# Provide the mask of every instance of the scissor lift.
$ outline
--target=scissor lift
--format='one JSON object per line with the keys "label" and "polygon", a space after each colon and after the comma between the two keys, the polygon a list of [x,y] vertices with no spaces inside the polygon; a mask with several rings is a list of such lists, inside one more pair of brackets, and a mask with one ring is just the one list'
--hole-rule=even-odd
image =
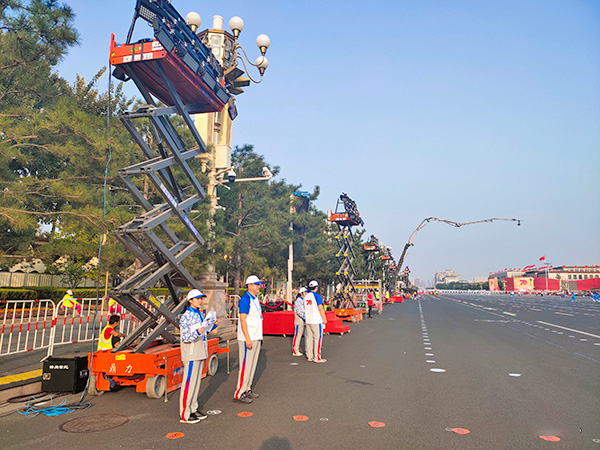
{"label": "scissor lift", "polygon": [[[137,0],[134,18],[125,43],[119,46],[111,35],[111,64],[115,66],[114,76],[124,81],[133,80],[146,103],[142,108],[121,114],[121,121],[142,151],[145,160],[118,171],[119,175],[144,212],[118,229],[114,235],[140,263],[141,268],[110,292],[111,296],[139,319],[140,325],[113,350],[95,353],[91,369],[90,393],[96,394],[110,389],[111,385],[135,385],[138,391],[144,391],[152,398],[160,397],[164,392],[176,389],[180,385],[182,364],[179,353],[178,338],[170,331],[178,326],[178,316],[185,311],[186,302],[179,302],[179,291],[172,280],[176,277],[184,280],[189,287],[200,289],[199,285],[182,263],[204,241],[187,214],[206,194],[187,162],[207,150],[190,114],[221,111],[230,99],[222,72],[210,49],[203,44],[169,2],[158,0]],[[135,43],[130,42],[136,21],[140,18],[152,24],[155,39],[144,39]],[[156,189],[161,198],[161,203],[152,204],[132,179],[144,175]],[[174,114],[181,117],[195,144],[192,148],[187,148],[181,135],[171,119]],[[216,354],[229,351],[218,347],[218,339],[211,339],[209,343],[208,374],[215,370]],[[170,294],[162,302],[149,293],[149,289],[160,281],[168,288]],[[187,240],[179,236],[166,222],[176,217],[187,232]],[[141,121],[142,126],[149,124],[155,149],[150,146],[148,137],[135,125]]]}
{"label": "scissor lift", "polygon": [[353,283],[353,278],[356,274],[355,270],[352,263],[355,257],[354,251],[352,246],[353,240],[352,227],[357,226],[363,226],[364,222],[359,213],[355,203],[347,194],[342,193],[337,201],[335,212],[329,211],[329,219],[338,226],[338,232],[335,238],[339,248],[335,256],[340,266],[336,273],[339,285],[333,300],[336,314],[341,317],[354,321],[360,319],[361,315],[355,310],[356,304],[353,297],[356,292]]}
{"label": "scissor lift", "polygon": [[371,280],[376,280],[376,254],[380,251],[380,247],[378,239],[373,235],[371,235],[369,241],[363,244],[363,250],[366,256],[368,279]]}
{"label": "scissor lift", "polygon": [[384,261],[383,274],[383,279],[384,289],[388,292],[394,292],[396,289],[397,269],[395,261],[391,253],[391,247],[384,247],[383,253],[380,258]]}

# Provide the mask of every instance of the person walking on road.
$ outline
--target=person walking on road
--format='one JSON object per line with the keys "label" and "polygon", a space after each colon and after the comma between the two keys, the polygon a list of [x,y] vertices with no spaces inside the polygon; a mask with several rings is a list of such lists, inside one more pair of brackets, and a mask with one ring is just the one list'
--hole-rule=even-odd
{"label": "person walking on road", "polygon": [[243,403],[252,403],[253,400],[260,396],[252,391],[252,385],[261,347],[261,342],[263,338],[263,331],[262,314],[260,302],[257,296],[263,283],[257,276],[251,275],[246,280],[247,292],[240,298],[238,306],[239,314],[237,333],[239,361],[239,369],[237,385],[234,394],[234,399]]}
{"label": "person walking on road", "polygon": [[[299,290],[299,294],[294,304],[294,335],[292,349],[292,356],[303,356],[303,353],[300,352],[300,344],[303,334],[305,326],[305,303],[304,298],[306,294],[307,290],[304,286]],[[305,348],[306,346],[306,338],[305,340]]]}
{"label": "person walking on road", "polygon": [[367,297],[368,314],[368,318],[372,318],[373,299],[373,295],[372,291],[370,291]]}
{"label": "person walking on road", "polygon": [[309,283],[309,292],[305,295],[305,299],[306,335],[305,345],[308,362],[323,363],[327,361],[321,357],[322,343],[322,338],[325,325],[327,321],[323,305],[322,297],[317,293],[318,287],[318,282],[314,280]]}
{"label": "person walking on road", "polygon": [[203,366],[208,355],[206,326],[203,326],[205,318],[201,310],[202,299],[207,296],[197,289],[191,289],[187,295],[187,300],[189,304],[179,322],[181,341],[181,357],[183,364],[183,377],[180,390],[179,407],[180,423],[194,424],[206,419],[207,415],[198,409],[198,398],[201,382]]}

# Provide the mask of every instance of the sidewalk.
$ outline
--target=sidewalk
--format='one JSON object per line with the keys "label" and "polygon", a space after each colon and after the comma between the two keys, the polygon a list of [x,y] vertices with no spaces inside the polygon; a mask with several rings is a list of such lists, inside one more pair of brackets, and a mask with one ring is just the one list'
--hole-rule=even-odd
{"label": "sidewalk", "polygon": [[[18,353],[11,355],[2,356],[0,359],[0,402],[6,402],[9,398],[17,396],[37,393],[41,391],[41,387],[43,363],[40,361],[47,356],[47,349],[40,349],[27,352]],[[82,343],[61,345],[54,348],[53,356],[63,357],[70,356],[84,356],[91,351],[91,341]]]}

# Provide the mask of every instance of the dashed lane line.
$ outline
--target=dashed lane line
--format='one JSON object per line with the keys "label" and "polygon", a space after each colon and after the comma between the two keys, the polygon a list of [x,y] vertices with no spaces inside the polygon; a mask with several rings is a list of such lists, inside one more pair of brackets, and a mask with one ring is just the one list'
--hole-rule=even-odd
{"label": "dashed lane line", "polygon": [[546,325],[555,327],[573,332],[589,336],[600,339],[600,336],[585,332],[569,328],[554,324],[540,321],[536,321],[539,323]]}

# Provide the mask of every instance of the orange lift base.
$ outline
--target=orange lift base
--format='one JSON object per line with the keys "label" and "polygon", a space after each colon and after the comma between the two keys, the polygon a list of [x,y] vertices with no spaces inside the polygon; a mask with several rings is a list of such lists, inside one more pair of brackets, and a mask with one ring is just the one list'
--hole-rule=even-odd
{"label": "orange lift base", "polygon": [[347,321],[356,322],[362,320],[362,316],[364,312],[361,308],[357,308],[353,309],[334,309],[335,315],[340,318]]}
{"label": "orange lift base", "polygon": [[[183,376],[183,367],[179,344],[163,344],[149,347],[144,353],[133,353],[129,351],[112,353],[108,350],[95,352],[93,359],[88,353],[88,360],[92,361],[93,365],[90,369],[90,384],[95,382],[95,392],[111,391],[111,379],[116,386],[136,386],[136,392],[147,393],[148,397],[155,398],[162,396],[152,395],[158,391],[156,387],[165,382],[159,377],[164,377],[166,381],[166,392],[172,392],[180,387]],[[219,338],[208,339],[208,354],[207,363],[203,365],[202,378],[215,373],[218,366],[218,359],[215,363],[218,354],[229,352],[229,348],[218,348]]]}

